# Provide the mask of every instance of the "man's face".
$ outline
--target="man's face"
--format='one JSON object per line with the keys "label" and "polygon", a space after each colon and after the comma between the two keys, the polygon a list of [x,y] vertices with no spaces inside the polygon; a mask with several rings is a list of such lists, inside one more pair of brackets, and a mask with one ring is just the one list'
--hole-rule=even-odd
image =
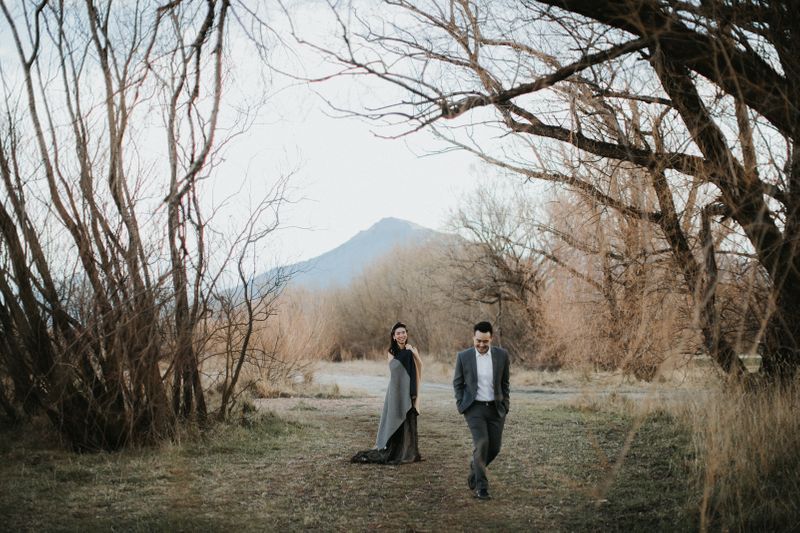
{"label": "man's face", "polygon": [[492,335],[487,332],[475,331],[473,339],[476,350],[481,354],[485,354],[489,350],[491,342]]}

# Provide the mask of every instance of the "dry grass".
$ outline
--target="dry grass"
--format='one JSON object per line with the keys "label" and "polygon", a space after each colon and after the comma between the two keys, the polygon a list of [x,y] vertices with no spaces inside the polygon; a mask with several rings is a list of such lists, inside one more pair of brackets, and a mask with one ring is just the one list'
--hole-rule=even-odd
{"label": "dry grass", "polygon": [[532,370],[521,368],[515,368],[513,374],[513,383],[518,386],[549,387],[565,387],[591,390],[599,387],[604,389],[623,388],[632,388],[643,391],[652,390],[698,389],[716,380],[714,374],[707,369],[694,367],[686,364],[668,368],[664,364],[651,382],[644,382],[637,380],[631,375],[623,370],[609,371],[593,371],[585,365],[581,366],[563,368],[555,372],[543,370]]}
{"label": "dry grass", "polygon": [[[0,515],[9,530],[271,530],[372,531],[377,530],[460,531],[480,528],[491,531],[548,530],[658,530],[691,528],[692,511],[687,505],[686,454],[688,438],[668,417],[647,418],[630,439],[633,419],[618,413],[517,400],[507,423],[503,452],[490,469],[494,501],[481,503],[470,496],[465,480],[471,440],[463,420],[454,412],[449,394],[431,395],[420,419],[420,446],[425,462],[401,466],[352,465],[347,461],[354,451],[368,447],[374,439],[381,398],[281,398],[260,401],[261,413],[250,415],[243,424],[220,425],[203,435],[157,449],[129,450],[115,454],[75,455],[61,451],[56,443],[13,429],[0,432]],[[626,446],[629,450],[622,461],[616,460]]]}
{"label": "dry grass", "polygon": [[741,531],[797,531],[800,527],[800,389],[800,382],[786,388],[763,388],[756,390],[746,390],[740,387],[730,387],[717,391],[704,399],[685,405],[682,416],[693,429],[693,445],[697,455],[695,467],[695,483],[701,495],[701,529]]}
{"label": "dry grass", "polygon": [[346,397],[342,392],[337,384],[318,384],[311,382],[293,382],[260,387],[255,389],[254,399],[293,398],[325,398],[332,399]]}
{"label": "dry grass", "polygon": [[[344,363],[318,362],[315,366],[315,371],[334,374],[345,373],[369,376],[388,376],[386,356],[380,358],[355,360]],[[436,360],[432,360],[423,352],[422,356],[423,364],[423,381],[443,384],[452,383],[454,363],[446,363]],[[453,356],[453,362],[455,361],[455,356]]]}
{"label": "dry grass", "polygon": [[[516,394],[506,428],[504,448],[490,471],[494,501],[486,503],[471,499],[464,481],[471,440],[462,419],[454,412],[450,391],[430,389],[420,421],[420,446],[425,462],[401,466],[352,465],[347,461],[354,452],[372,445],[382,399],[378,396],[344,397],[334,387],[310,383],[289,385],[280,393],[255,402],[259,409],[202,433],[181,435],[177,442],[154,449],[129,450],[113,454],[77,455],[63,451],[47,424],[0,430],[0,517],[8,530],[279,530],[370,531],[376,530],[459,531],[474,529],[476,524],[489,531],[543,530],[552,531],[615,530],[797,530],[800,453],[799,386],[780,393],[719,391],[701,396],[689,386],[665,405],[658,395],[647,394],[655,384],[641,385],[636,400],[609,387],[618,377],[601,375],[584,386],[587,394],[563,404],[538,400],[532,395]],[[336,365],[320,363],[320,371],[385,376],[384,361],[360,361]],[[449,368],[431,365],[429,379],[449,380]],[[547,375],[564,383],[580,382],[580,375],[555,373]],[[538,374],[517,372],[514,379],[534,380]]]}

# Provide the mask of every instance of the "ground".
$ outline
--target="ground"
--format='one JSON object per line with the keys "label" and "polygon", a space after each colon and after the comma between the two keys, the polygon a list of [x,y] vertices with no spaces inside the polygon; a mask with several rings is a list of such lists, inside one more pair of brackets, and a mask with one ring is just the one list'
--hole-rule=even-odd
{"label": "ground", "polygon": [[[536,395],[517,385],[505,431],[503,450],[489,471],[493,501],[474,500],[465,483],[471,450],[468,429],[456,412],[444,375],[425,386],[419,426],[422,463],[397,466],[359,465],[347,461],[353,453],[373,445],[382,401],[380,390],[339,385],[339,395],[331,398],[298,397],[258,400],[258,412],[240,420],[156,449],[130,450],[112,454],[77,455],[61,450],[44,429],[4,429],[0,435],[0,527],[9,530],[122,530],[375,531],[472,531],[681,530],[693,528],[696,509],[688,489],[689,444],[687,435],[671,417],[657,410],[641,416],[628,403],[642,401],[642,397],[624,398],[631,386],[618,393],[603,386],[593,399],[590,393]],[[381,366],[325,366],[319,373],[320,381],[330,381],[330,376],[361,374],[380,380]]]}

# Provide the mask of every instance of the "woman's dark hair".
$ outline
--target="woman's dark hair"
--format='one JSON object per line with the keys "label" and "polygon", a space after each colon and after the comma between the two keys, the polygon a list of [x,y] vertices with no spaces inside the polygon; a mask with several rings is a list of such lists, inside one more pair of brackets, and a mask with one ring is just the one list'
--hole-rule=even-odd
{"label": "woman's dark hair", "polygon": [[477,332],[479,331],[483,333],[489,333],[491,336],[493,333],[493,329],[491,323],[485,321],[476,323],[474,327],[473,332]]}
{"label": "woman's dark hair", "polygon": [[389,352],[393,355],[397,355],[400,350],[399,346],[397,342],[394,338],[394,334],[397,329],[402,328],[408,330],[407,326],[401,322],[397,322],[391,329],[390,338],[390,345]]}

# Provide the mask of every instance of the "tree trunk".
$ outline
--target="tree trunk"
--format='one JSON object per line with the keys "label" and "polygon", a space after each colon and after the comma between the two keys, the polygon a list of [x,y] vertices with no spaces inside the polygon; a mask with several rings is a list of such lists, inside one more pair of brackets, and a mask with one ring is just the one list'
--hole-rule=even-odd
{"label": "tree trunk", "polygon": [[0,382],[0,405],[6,413],[6,416],[10,422],[15,423],[20,420],[20,416],[9,399],[4,385],[1,379]]}
{"label": "tree trunk", "polygon": [[796,375],[800,364],[800,279],[788,279],[781,291],[776,291],[776,308],[769,321],[765,336],[765,349],[762,355],[762,363],[761,370],[770,380],[785,384],[791,382]]}
{"label": "tree trunk", "polygon": [[701,327],[705,347],[708,353],[725,372],[736,377],[743,377],[747,372],[745,366],[725,337],[721,335],[720,320],[715,304],[716,296],[716,287],[718,283],[718,272],[710,223],[711,215],[719,214],[718,210],[725,208],[716,204],[712,204],[702,209],[700,235],[703,251],[705,266],[704,276],[700,279],[697,302],[700,307]]}

